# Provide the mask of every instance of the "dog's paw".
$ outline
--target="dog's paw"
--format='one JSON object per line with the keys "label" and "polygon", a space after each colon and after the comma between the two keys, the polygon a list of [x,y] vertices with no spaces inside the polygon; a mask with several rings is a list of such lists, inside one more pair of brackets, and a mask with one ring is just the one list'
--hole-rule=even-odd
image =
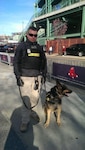
{"label": "dog's paw", "polygon": [[44,123],[44,127],[46,128],[50,125],[48,123]]}
{"label": "dog's paw", "polygon": [[61,126],[61,122],[58,122],[57,120],[57,125],[60,126]]}

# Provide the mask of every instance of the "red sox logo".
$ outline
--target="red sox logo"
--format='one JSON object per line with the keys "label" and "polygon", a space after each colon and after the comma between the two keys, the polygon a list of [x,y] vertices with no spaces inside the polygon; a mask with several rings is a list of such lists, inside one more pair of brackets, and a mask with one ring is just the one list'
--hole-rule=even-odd
{"label": "red sox logo", "polygon": [[74,79],[74,78],[78,77],[78,76],[75,71],[75,68],[73,67],[71,67],[68,73],[69,76]]}

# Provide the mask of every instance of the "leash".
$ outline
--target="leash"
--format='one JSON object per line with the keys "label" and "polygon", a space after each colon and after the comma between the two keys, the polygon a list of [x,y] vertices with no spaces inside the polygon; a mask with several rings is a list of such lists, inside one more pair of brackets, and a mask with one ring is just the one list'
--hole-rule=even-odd
{"label": "leash", "polygon": [[[23,97],[21,93],[20,86],[19,87],[20,96],[21,98],[23,103],[27,110],[28,109],[32,109],[37,106],[38,102],[36,103],[37,104],[29,108],[28,107],[25,102],[24,103]],[[38,99],[38,101],[39,101],[39,100]]]}
{"label": "leash", "polygon": [[46,85],[44,81],[44,77],[42,77],[41,82],[42,85],[44,85],[45,92],[46,90]]}
{"label": "leash", "polygon": [[[24,105],[26,108],[27,109],[32,109],[38,105],[39,99],[36,104],[36,105],[33,106],[29,108],[28,107],[25,102],[22,95],[20,88],[20,87],[19,85],[19,90],[20,96]],[[38,76],[35,80],[35,85],[34,89],[37,90],[39,85],[38,81],[39,83],[38,78]],[[46,86],[45,82],[41,81],[41,84],[44,85],[45,90],[46,92]]]}

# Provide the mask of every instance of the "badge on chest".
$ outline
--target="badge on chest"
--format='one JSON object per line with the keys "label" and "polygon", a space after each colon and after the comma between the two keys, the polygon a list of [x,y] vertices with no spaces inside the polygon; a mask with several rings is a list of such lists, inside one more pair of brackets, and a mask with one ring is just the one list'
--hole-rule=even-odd
{"label": "badge on chest", "polygon": [[27,49],[27,54],[30,54],[31,52],[31,50],[29,49]]}

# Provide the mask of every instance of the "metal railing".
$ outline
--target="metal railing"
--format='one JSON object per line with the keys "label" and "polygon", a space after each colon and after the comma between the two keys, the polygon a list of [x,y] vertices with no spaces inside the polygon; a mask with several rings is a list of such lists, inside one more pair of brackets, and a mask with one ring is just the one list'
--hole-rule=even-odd
{"label": "metal railing", "polygon": [[[49,9],[51,4],[50,3],[48,5],[48,13],[55,11],[60,9],[74,4],[80,2],[85,1],[85,0],[65,0],[67,1],[63,0],[61,2],[56,5],[54,5],[53,4],[52,9]],[[47,4],[43,5],[41,10],[38,11],[40,12],[37,12],[37,14],[36,18],[45,14],[46,14],[46,5]],[[51,0],[51,2],[52,4],[53,0]]]}
{"label": "metal railing", "polygon": [[7,53],[3,52],[0,52],[0,62],[1,62],[5,63],[9,65],[13,65],[13,62],[14,54]]}

